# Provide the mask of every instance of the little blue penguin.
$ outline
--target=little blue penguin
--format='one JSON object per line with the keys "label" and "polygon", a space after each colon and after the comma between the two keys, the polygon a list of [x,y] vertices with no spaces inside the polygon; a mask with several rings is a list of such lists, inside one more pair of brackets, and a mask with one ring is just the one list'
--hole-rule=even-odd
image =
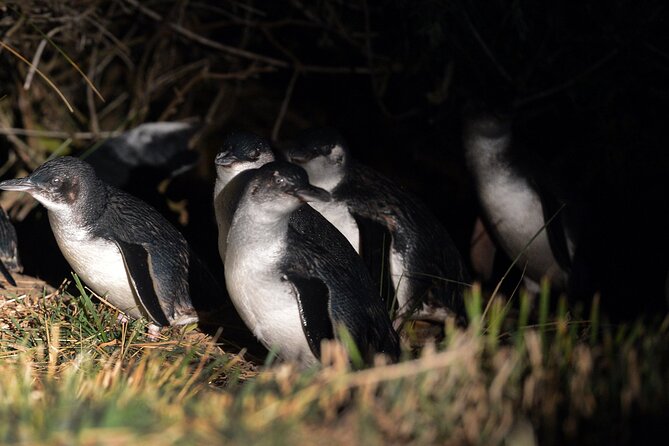
{"label": "little blue penguin", "polygon": [[328,201],[328,192],[309,184],[306,172],[299,167],[286,162],[272,162],[253,170],[233,217],[228,236],[225,262],[225,277],[230,297],[245,322],[259,340],[270,349],[276,349],[281,358],[308,367],[319,362],[321,340],[337,338],[342,328],[347,330],[365,360],[371,361],[374,353],[383,353],[396,360],[399,354],[399,340],[362,260],[340,232],[305,201]]}
{"label": "little blue penguin", "polygon": [[249,170],[258,168],[276,159],[268,141],[260,136],[246,132],[231,132],[223,138],[222,145],[215,158],[217,176],[214,189],[214,207],[218,230],[218,241],[219,253],[223,262],[225,258],[228,233],[234,212],[251,173]]}
{"label": "little blue penguin", "polygon": [[464,144],[467,163],[473,177],[484,215],[485,226],[511,260],[518,259],[516,266],[525,271],[524,282],[529,291],[538,292],[541,278],[547,277],[556,288],[564,290],[567,286],[569,271],[574,252],[574,234],[567,229],[562,203],[518,167],[511,156],[510,149],[512,143],[511,124],[508,119],[489,113],[468,116],[464,132]]}
{"label": "little blue penguin", "polygon": [[46,207],[51,227],[61,252],[72,268],[91,289],[108,300],[114,306],[131,318],[147,317],[157,326],[190,324],[199,320],[198,314],[206,315],[223,296],[224,291],[191,249],[182,235],[157,212],[144,202],[101,181],[88,163],[72,157],[61,157],[46,162],[25,178],[4,181],[0,183],[0,189],[27,192]]}
{"label": "little blue penguin", "polygon": [[11,222],[4,209],[0,208],[0,271],[10,285],[16,286],[16,282],[10,272],[21,272],[23,269],[18,254],[16,230]]}
{"label": "little blue penguin", "polygon": [[131,129],[116,137],[107,139],[98,146],[90,149],[90,154],[84,158],[95,170],[99,178],[106,183],[127,190],[133,181],[142,181],[146,184],[146,174],[152,172],[162,179],[175,176],[193,167],[199,158],[197,152],[189,149],[189,142],[196,130],[196,125],[186,122],[148,122]]}
{"label": "little blue penguin", "polygon": [[[382,286],[385,281],[383,274],[389,272],[396,308],[394,320],[396,328],[406,320],[415,319],[442,323],[450,315],[463,324],[465,317],[463,291],[469,279],[468,272],[461,256],[445,228],[419,199],[388,178],[352,159],[345,140],[336,130],[329,128],[313,128],[301,132],[294,145],[285,150],[290,161],[304,167],[311,183],[330,192],[333,200],[330,204],[314,203],[314,208],[320,212],[343,233],[360,252],[378,283]],[[380,256],[378,247],[379,233],[386,233],[386,238]],[[392,294],[383,293],[386,299],[392,298]],[[376,272],[382,267],[383,273]]]}

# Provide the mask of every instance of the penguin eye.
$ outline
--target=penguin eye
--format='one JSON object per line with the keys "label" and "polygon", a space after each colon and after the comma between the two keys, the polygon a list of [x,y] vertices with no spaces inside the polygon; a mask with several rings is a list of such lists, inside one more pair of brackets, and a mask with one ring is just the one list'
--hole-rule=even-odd
{"label": "penguin eye", "polygon": [[62,183],[62,179],[59,177],[53,177],[55,178],[51,179],[51,184],[55,186],[57,186],[61,184]]}
{"label": "penguin eye", "polygon": [[256,158],[257,160],[260,154],[260,153],[258,149],[254,149],[250,154],[250,158],[255,160]]}
{"label": "penguin eye", "polygon": [[281,185],[285,184],[286,181],[284,177],[280,175],[278,171],[274,171],[273,174],[274,179],[274,183],[277,185]]}

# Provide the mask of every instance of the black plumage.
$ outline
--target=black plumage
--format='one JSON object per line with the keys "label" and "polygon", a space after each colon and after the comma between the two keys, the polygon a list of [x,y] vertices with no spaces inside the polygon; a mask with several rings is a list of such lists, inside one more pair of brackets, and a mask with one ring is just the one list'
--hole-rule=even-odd
{"label": "black plumage", "polygon": [[0,208],[0,272],[11,285],[16,286],[16,282],[10,272],[21,272],[22,268],[18,253],[17,236],[16,231],[5,211]]}
{"label": "black plumage", "polygon": [[[329,317],[319,319],[329,321],[330,325],[317,331],[324,337],[337,330],[332,326],[339,323],[348,330],[365,359],[369,361],[375,352],[383,352],[396,361],[399,354],[397,335],[390,324],[388,314],[379,302],[372,280],[361,258],[336,228],[307,204],[301,206],[291,214],[288,227],[288,243],[290,247],[282,261],[282,270],[301,292],[305,289],[306,281],[316,281],[321,288],[312,286],[303,293],[307,299],[316,299],[320,302],[327,302],[327,312]],[[318,308],[309,308],[313,315],[324,310],[322,306]],[[313,345],[320,346],[320,338]],[[307,332],[315,331],[310,325]],[[304,309],[308,304],[301,304]]]}

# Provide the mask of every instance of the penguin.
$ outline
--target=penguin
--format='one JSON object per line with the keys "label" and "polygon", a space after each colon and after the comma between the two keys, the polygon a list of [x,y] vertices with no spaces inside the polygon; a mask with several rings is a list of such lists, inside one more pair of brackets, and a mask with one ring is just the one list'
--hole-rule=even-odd
{"label": "penguin", "polygon": [[299,167],[283,161],[275,161],[250,171],[252,175],[241,196],[228,235],[225,263],[225,277],[230,296],[242,318],[260,341],[270,349],[275,348],[281,358],[308,367],[319,364],[321,340],[337,338],[342,327],[347,330],[365,360],[371,361],[374,353],[383,353],[396,361],[399,355],[399,339],[377,294],[363,262],[340,232],[305,201],[328,201],[328,192],[309,184],[307,173]]}
{"label": "penguin", "polygon": [[16,231],[4,209],[0,208],[0,271],[7,282],[13,286],[16,286],[16,282],[10,272],[22,272],[23,268],[19,258],[17,244],[17,236]]}
{"label": "penguin", "polygon": [[127,131],[116,137],[110,138],[104,141],[99,145],[89,149],[89,153],[82,156],[95,170],[99,178],[106,183],[125,190],[134,186],[133,182],[142,181],[146,183],[147,173],[160,178],[174,177],[192,168],[197,162],[199,157],[196,151],[189,149],[189,143],[196,130],[196,125],[186,122],[147,122]]}
{"label": "penguin", "polygon": [[[288,159],[306,169],[311,183],[332,193],[333,203],[314,203],[314,207],[352,240],[372,271],[380,269],[379,263],[384,263],[383,272],[389,273],[394,297],[390,296],[396,309],[394,320],[397,328],[407,320],[423,320],[442,324],[451,315],[461,324],[465,323],[463,292],[470,277],[462,258],[445,228],[419,199],[388,178],[352,159],[348,147],[343,138],[336,130],[329,128],[314,128],[301,132],[293,145],[285,150]],[[379,233],[385,233],[387,241],[379,256]],[[383,273],[373,272],[373,276],[383,285]]]}
{"label": "penguin", "polygon": [[216,172],[217,176],[214,189],[214,207],[218,230],[218,245],[220,257],[224,262],[227,243],[227,237],[233,215],[250,174],[250,170],[255,169],[276,159],[268,141],[260,136],[246,132],[231,132],[223,138],[222,145],[215,158]]}
{"label": "penguin", "polygon": [[467,116],[463,140],[467,165],[473,177],[484,216],[485,228],[510,259],[517,259],[516,267],[525,273],[523,279],[527,289],[532,292],[539,292],[541,279],[546,276],[557,290],[566,290],[575,248],[575,230],[569,227],[562,208],[566,204],[518,167],[510,153],[512,141],[510,120],[490,113]]}
{"label": "penguin", "polygon": [[197,322],[216,307],[216,303],[225,293],[179,232],[151,207],[140,200],[100,180],[91,165],[74,157],[61,157],[45,162],[27,177],[0,182],[0,189],[28,192],[47,209],[50,225],[61,252],[74,271],[94,291],[105,298],[128,317],[135,319],[147,317],[154,326],[183,325]]}

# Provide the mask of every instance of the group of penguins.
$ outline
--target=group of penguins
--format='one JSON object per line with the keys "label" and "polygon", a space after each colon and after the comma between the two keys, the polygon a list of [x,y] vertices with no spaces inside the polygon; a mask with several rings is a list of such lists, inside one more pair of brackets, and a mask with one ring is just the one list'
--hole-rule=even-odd
{"label": "group of penguins", "polygon": [[283,359],[307,367],[319,363],[321,340],[339,338],[345,330],[364,360],[370,363],[377,353],[396,361],[400,354],[398,331],[403,321],[416,318],[443,323],[449,315],[464,323],[463,291],[470,281],[466,266],[444,227],[420,201],[389,179],[351,159],[347,145],[335,129],[321,128],[303,132],[292,147],[277,154],[266,139],[248,132],[231,132],[223,140],[215,159],[216,175],[212,201],[218,228],[218,248],[225,276],[216,278],[178,230],[150,205],[99,178],[111,167],[94,160],[98,172],[87,162],[69,155],[48,160],[25,178],[1,181],[0,189],[29,193],[47,209],[49,222],[60,251],[71,267],[87,286],[131,319],[148,317],[153,333],[160,327],[198,323],[215,323],[225,302],[232,302],[234,310],[259,342]]}
{"label": "group of penguins", "polygon": [[[218,228],[218,249],[225,277],[216,277],[175,227],[150,205],[114,186],[114,165],[122,162],[139,163],[137,153],[118,144],[115,157],[90,158],[97,168],[78,158],[63,156],[47,161],[25,178],[1,181],[0,190],[28,192],[47,209],[50,225],[60,250],[74,272],[97,294],[131,318],[149,318],[153,332],[160,327],[197,323],[220,324],[221,311],[233,312],[263,345],[283,359],[307,368],[320,362],[322,340],[340,338],[345,331],[368,364],[376,354],[384,354],[393,362],[400,357],[398,333],[407,320],[423,320],[441,324],[450,317],[460,324],[466,324],[464,293],[472,281],[465,262],[443,225],[419,199],[388,178],[353,159],[344,138],[333,128],[314,128],[302,132],[289,146],[276,151],[266,139],[248,132],[227,133],[215,158],[216,180],[213,189],[213,207]],[[557,236],[545,229],[551,217],[537,192],[528,181],[513,172],[507,156],[510,135],[506,123],[490,114],[471,121],[465,132],[465,151],[487,219],[489,229],[509,256],[520,260],[529,290],[547,275],[558,286],[566,284],[574,243],[568,230]],[[16,255],[3,253],[1,268],[10,282]],[[143,134],[139,127],[124,137],[126,147]],[[166,139],[162,144],[165,154],[170,144]],[[4,245],[12,238],[1,233]]]}

